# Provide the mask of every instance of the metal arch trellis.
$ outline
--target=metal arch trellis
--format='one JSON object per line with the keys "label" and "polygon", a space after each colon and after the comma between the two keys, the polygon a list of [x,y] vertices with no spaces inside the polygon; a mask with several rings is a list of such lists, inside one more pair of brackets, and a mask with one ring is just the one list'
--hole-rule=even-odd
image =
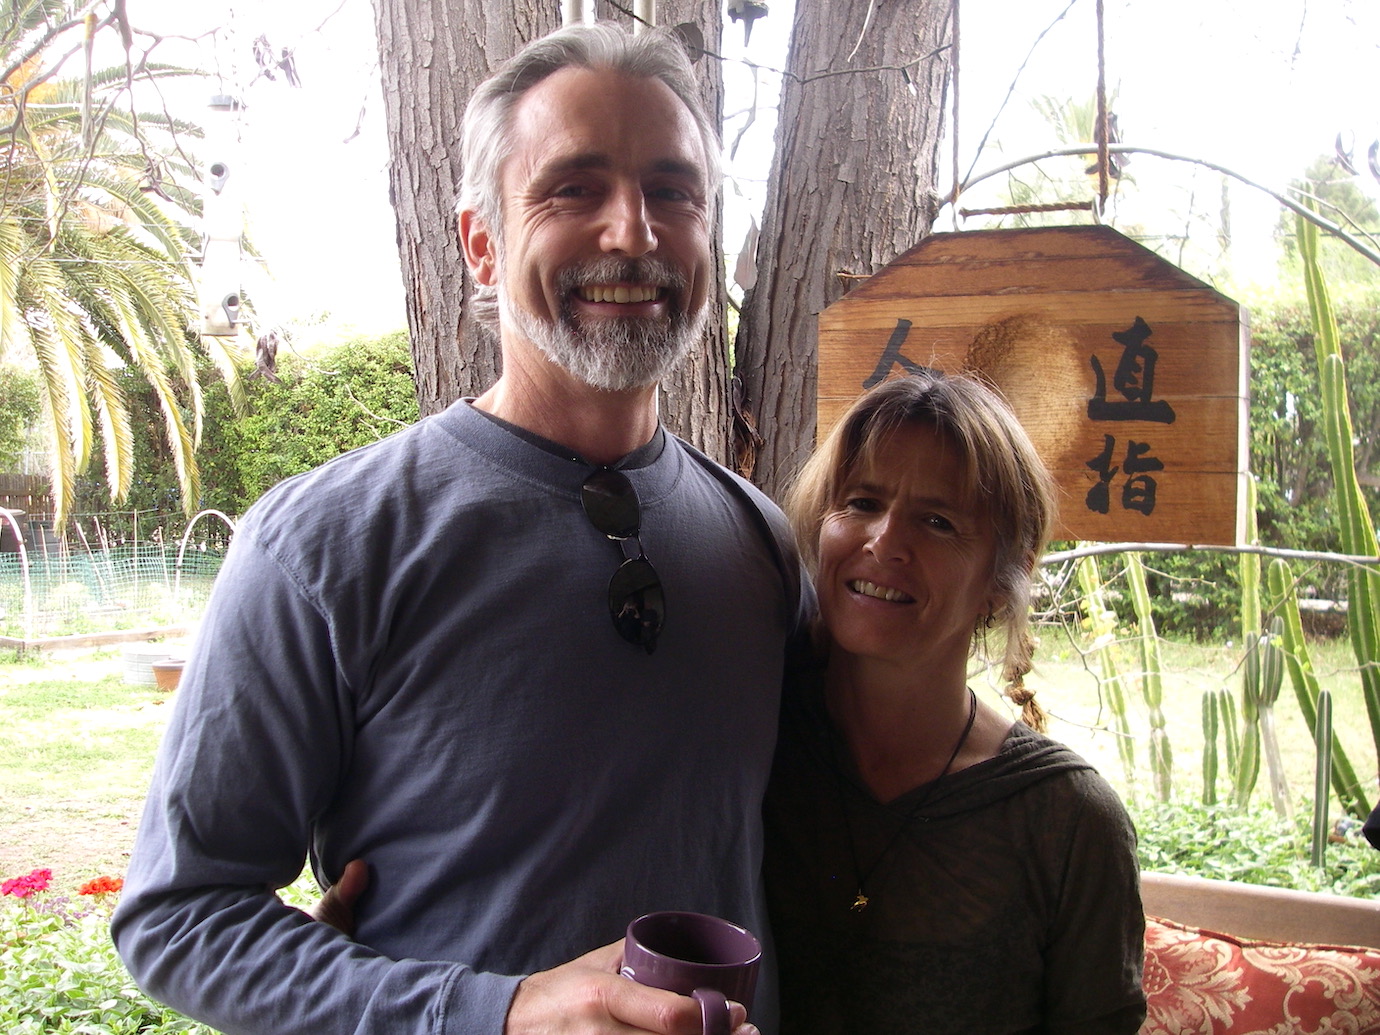
{"label": "metal arch trellis", "polygon": [[206,509],[197,513],[187,525],[183,533],[178,550],[175,567],[174,598],[180,600],[184,556],[193,531],[197,523],[204,517],[215,517],[221,519],[227,526],[233,537],[237,527],[233,519],[220,510],[214,509]]}
{"label": "metal arch trellis", "polygon": [[6,508],[0,508],[0,516],[11,528],[16,540],[22,580],[22,606],[24,614],[24,624],[22,630],[23,639],[32,638],[33,606],[33,598],[27,552],[24,542],[23,530],[19,524],[15,512]]}

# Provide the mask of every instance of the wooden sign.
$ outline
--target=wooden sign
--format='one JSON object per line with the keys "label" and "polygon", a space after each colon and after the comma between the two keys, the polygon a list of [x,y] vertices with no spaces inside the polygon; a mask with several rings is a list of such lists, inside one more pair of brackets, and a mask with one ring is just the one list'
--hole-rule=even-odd
{"label": "wooden sign", "polygon": [[950,372],[976,370],[1000,387],[1059,483],[1062,539],[1234,545],[1243,541],[1248,415],[1248,315],[1240,305],[1109,227],[1091,226],[933,234],[820,314],[818,416],[821,436],[862,392],[886,378],[924,367]]}

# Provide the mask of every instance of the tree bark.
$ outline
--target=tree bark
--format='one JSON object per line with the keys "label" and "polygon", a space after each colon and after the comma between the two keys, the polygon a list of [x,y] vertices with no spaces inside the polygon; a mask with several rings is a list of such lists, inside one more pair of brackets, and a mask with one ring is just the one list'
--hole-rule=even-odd
{"label": "tree bark", "polygon": [[[743,421],[738,422],[735,446],[741,470],[777,498],[813,448],[816,428],[817,316],[860,278],[869,277],[929,232],[938,207],[938,155],[949,70],[949,1],[919,0],[903,4],[878,3],[873,0],[799,0],[796,8],[754,286],[745,296],[736,344],[736,372],[743,386]],[[747,421],[762,437],[754,442]]]}
{"label": "tree bark", "polygon": [[[720,272],[709,300],[710,310],[702,343],[664,380],[658,397],[662,420],[666,427],[720,462],[728,462],[731,439],[731,412],[729,403],[730,367],[725,320],[726,294]],[[657,25],[670,30],[687,24],[698,30],[704,49],[713,54],[721,52],[722,0],[658,0]],[[713,124],[722,130],[723,80],[719,60],[689,48],[699,81],[701,98]],[[722,190],[715,183],[713,195],[715,203],[711,249],[711,268],[719,272],[725,268],[722,241]],[[633,20],[620,13],[616,19],[630,28]],[[600,4],[601,18],[610,5]]]}
{"label": "tree bark", "polygon": [[390,156],[390,200],[394,208],[420,414],[437,413],[459,397],[479,394],[498,377],[501,365],[496,341],[468,317],[473,288],[459,244],[453,208],[461,167],[459,128],[466,103],[474,88],[524,43],[559,26],[559,5],[525,0],[496,4],[475,0],[373,0]]}
{"label": "tree bark", "polygon": [[[527,0],[486,3],[481,0],[373,0],[390,152],[390,193],[397,220],[397,233],[420,414],[437,413],[459,397],[480,394],[502,370],[498,344],[469,317],[473,287],[458,243],[453,207],[461,169],[459,129],[465,105],[474,88],[525,43],[559,27],[559,4]],[[711,301],[711,319],[702,345],[668,378],[661,393],[662,419],[670,429],[719,459],[726,459],[730,437],[729,372],[721,286]],[[708,50],[717,52],[723,18],[715,0],[664,0],[659,6],[659,23],[670,27],[687,21],[699,27]],[[716,125],[721,122],[722,78],[717,62],[701,56],[695,63],[708,109]],[[723,269],[723,254],[717,231],[722,211],[715,211],[714,268]]]}

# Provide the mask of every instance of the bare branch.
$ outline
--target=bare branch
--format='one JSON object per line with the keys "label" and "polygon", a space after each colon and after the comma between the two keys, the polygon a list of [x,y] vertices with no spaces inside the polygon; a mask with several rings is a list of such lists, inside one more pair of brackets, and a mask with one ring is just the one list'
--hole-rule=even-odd
{"label": "bare branch", "polygon": [[1033,42],[1027,54],[1012,79],[1005,96],[997,109],[974,154],[973,164],[969,168],[966,182],[971,182],[973,170],[993,131],[997,122],[1014,92],[1019,81],[1036,50],[1045,37],[1069,12],[1078,0],[1069,0],[1068,4],[1051,21]]}
{"label": "bare branch", "polygon": [[[1107,152],[1118,154],[1143,154],[1168,160],[1196,164],[1220,173],[1267,194],[1282,205],[1320,228],[1345,242],[1376,265],[1380,265],[1380,253],[1370,248],[1335,224],[1285,195],[1262,185],[1229,168],[1207,160],[1172,153],[1157,149],[1120,144],[1108,145]],[[1016,159],[967,179],[954,194],[958,196],[984,180],[1019,167],[1053,158],[1096,154],[1098,149],[1097,145],[1074,145]]]}

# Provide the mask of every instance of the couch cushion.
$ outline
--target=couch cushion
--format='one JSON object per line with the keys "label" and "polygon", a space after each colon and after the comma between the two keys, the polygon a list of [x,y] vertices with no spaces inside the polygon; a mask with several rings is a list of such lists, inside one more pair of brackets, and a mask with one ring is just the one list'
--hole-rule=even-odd
{"label": "couch cushion", "polygon": [[1258,1033],[1262,1035],[1304,1035],[1318,1033],[1357,1035],[1380,1032],[1380,950],[1358,947],[1310,945],[1250,940],[1147,916],[1144,983],[1149,1009],[1140,1035],[1220,1035],[1224,1033]]}

